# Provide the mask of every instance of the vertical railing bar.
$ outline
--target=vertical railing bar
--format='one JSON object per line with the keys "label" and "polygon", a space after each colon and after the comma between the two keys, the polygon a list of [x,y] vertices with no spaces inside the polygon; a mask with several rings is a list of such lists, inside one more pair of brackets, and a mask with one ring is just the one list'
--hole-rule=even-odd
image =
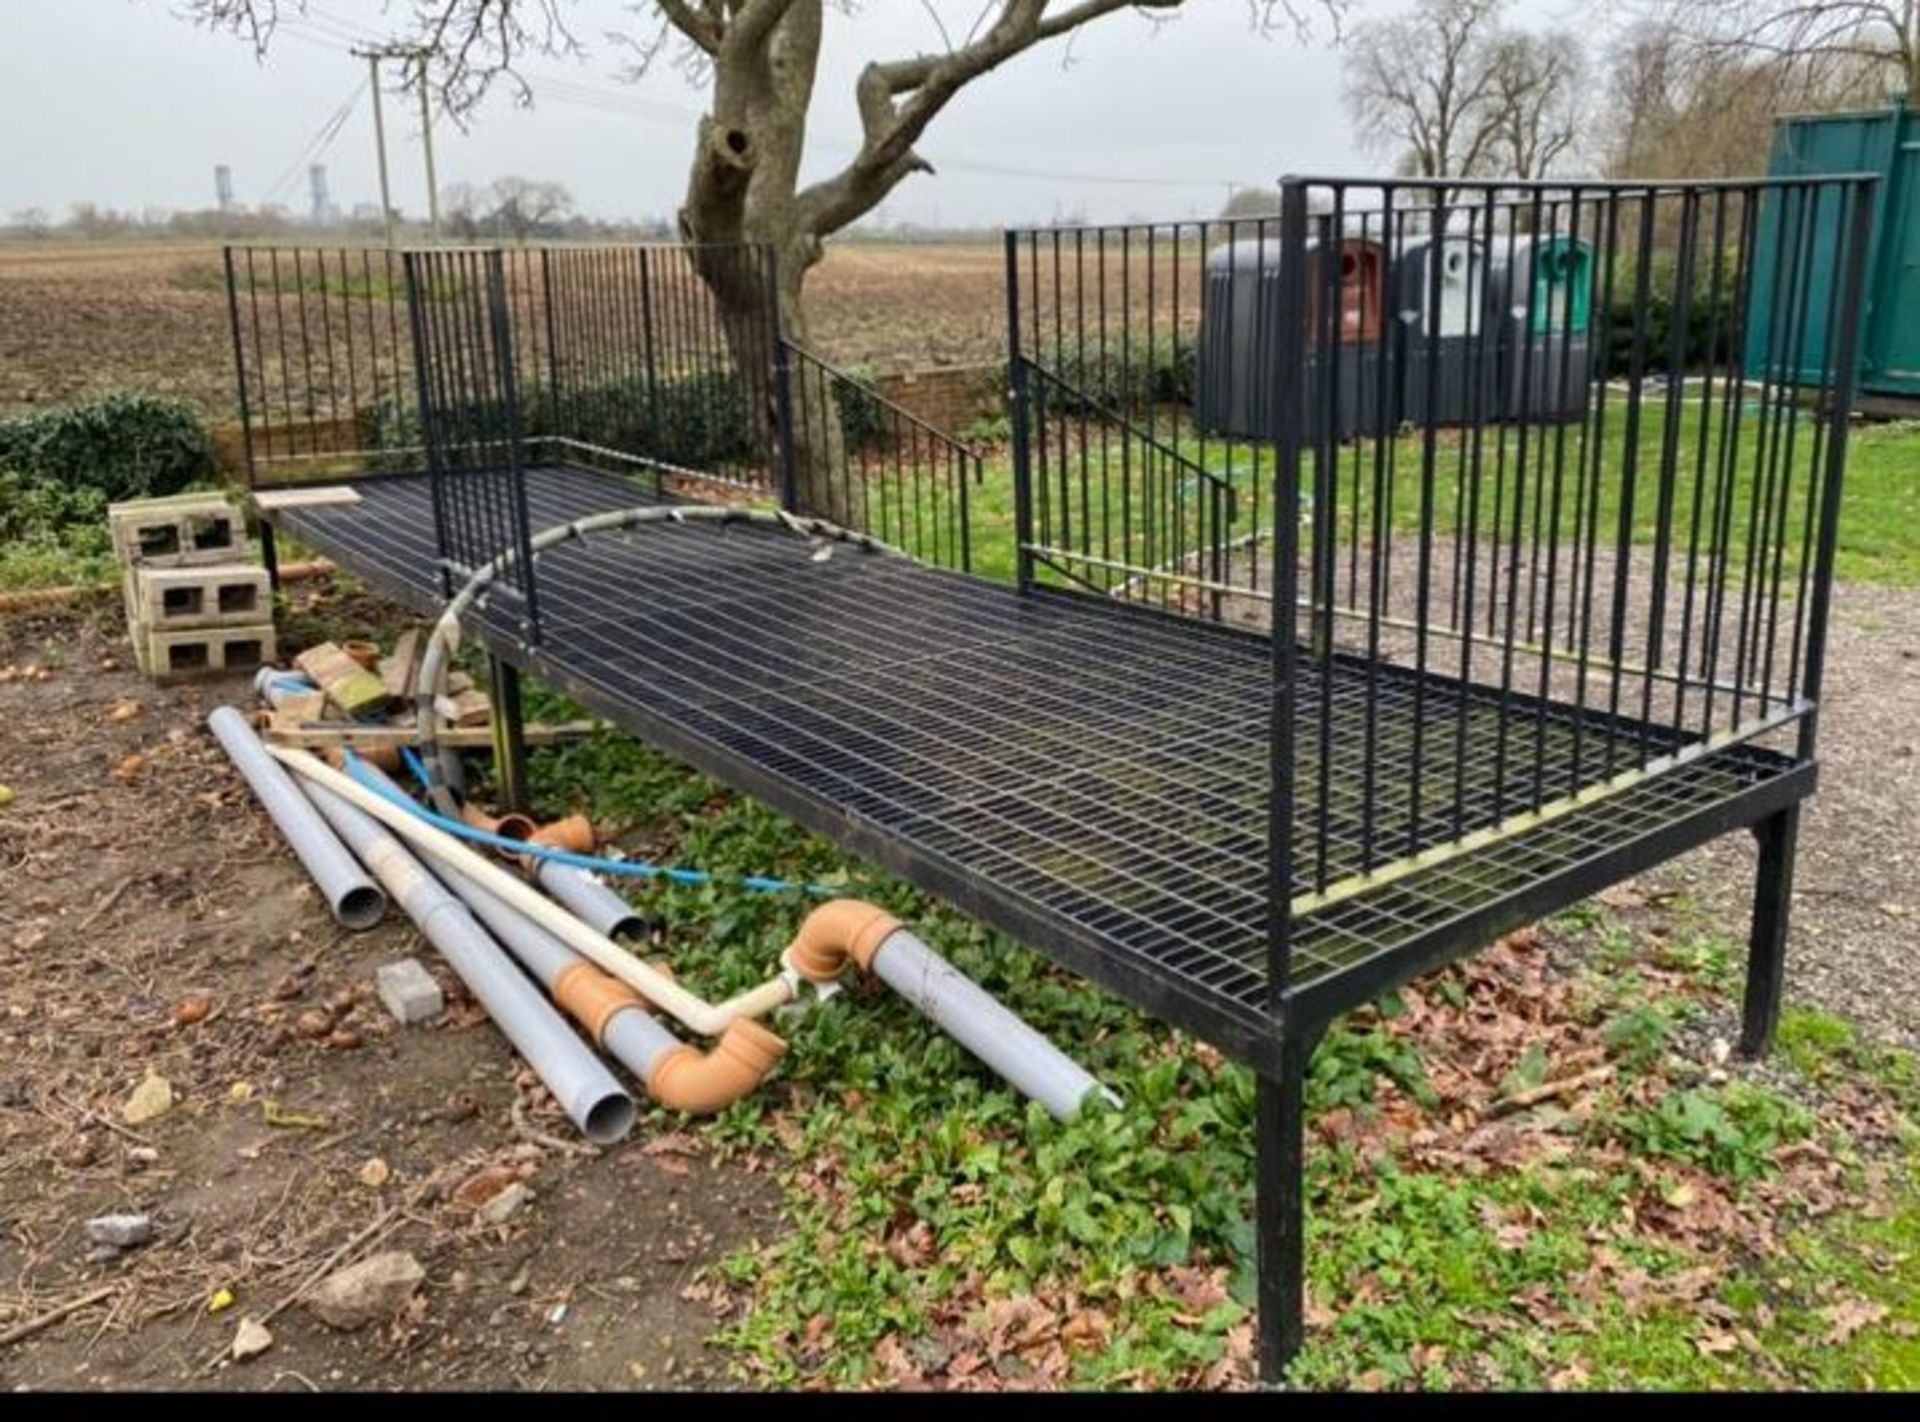
{"label": "vertical railing bar", "polygon": [[1822,697],[1833,574],[1851,414],[1857,387],[1864,283],[1873,225],[1873,198],[1878,179],[1860,179],[1847,184],[1846,247],[1838,294],[1839,329],[1831,334],[1832,373],[1829,394],[1829,429],[1821,493],[1820,530],[1812,586],[1803,693],[1816,709],[1801,720],[1796,754],[1803,761],[1811,761],[1816,751],[1818,706]]}
{"label": "vertical railing bar", "polygon": [[227,290],[229,323],[235,363],[237,407],[240,425],[242,453],[250,489],[259,486],[254,450],[253,425],[249,398],[246,355],[239,310],[238,279],[233,246],[229,244],[223,247],[223,262]]}
{"label": "vertical railing bar", "polygon": [[1269,758],[1267,1011],[1277,1021],[1281,1019],[1289,990],[1292,922],[1295,711],[1298,697],[1297,574],[1298,505],[1303,433],[1297,414],[1302,407],[1305,301],[1304,255],[1307,229],[1307,186],[1299,180],[1285,179],[1281,186],[1281,278],[1279,366],[1275,395],[1280,412],[1276,458],[1273,665]]}

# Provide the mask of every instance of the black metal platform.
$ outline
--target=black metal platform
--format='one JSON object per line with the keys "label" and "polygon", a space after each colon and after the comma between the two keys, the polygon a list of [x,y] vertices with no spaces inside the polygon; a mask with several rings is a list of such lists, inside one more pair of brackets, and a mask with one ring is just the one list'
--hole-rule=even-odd
{"label": "black metal platform", "polygon": [[[473,627],[496,655],[548,679],[612,721],[1032,944],[1137,1003],[1260,1065],[1279,1050],[1269,1004],[1267,846],[1272,668],[1267,638],[1086,596],[1015,589],[759,524],[665,523],[564,545],[541,559],[542,641],[529,650],[510,617],[484,608]],[[1350,881],[1339,900],[1295,919],[1289,994],[1319,1020],[1498,932],[1807,794],[1811,771],[1753,748],[1714,752],[1426,868]],[[421,612],[439,608],[427,478],[392,475],[359,484],[360,503],[281,510],[274,523]],[[1425,742],[1430,769],[1454,754],[1460,693],[1434,677],[1415,699],[1413,673],[1354,662],[1301,688],[1300,717],[1312,721],[1330,690],[1337,719],[1370,688],[1375,698],[1380,781],[1404,781],[1416,706],[1449,730]],[[534,528],[654,499],[644,485],[586,469],[541,467],[526,477]],[[1567,797],[1604,779],[1607,731],[1631,743],[1640,727],[1567,708],[1552,714],[1554,736],[1588,743],[1588,756],[1550,755],[1546,798]],[[1480,781],[1504,723],[1492,694],[1469,690],[1467,774]],[[1516,777],[1507,803],[1482,807],[1490,822],[1533,804],[1537,787]],[[1456,822],[1436,815],[1409,854],[1447,843]],[[1332,823],[1335,846],[1362,834],[1354,817]],[[1321,887],[1296,880],[1294,897]]]}

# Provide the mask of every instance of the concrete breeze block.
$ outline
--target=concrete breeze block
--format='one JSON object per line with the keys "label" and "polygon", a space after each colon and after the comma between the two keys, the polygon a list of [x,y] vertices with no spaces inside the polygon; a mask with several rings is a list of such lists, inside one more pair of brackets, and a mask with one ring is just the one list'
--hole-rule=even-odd
{"label": "concrete breeze block", "polygon": [[155,630],[250,625],[270,619],[272,611],[270,583],[264,568],[248,563],[227,563],[185,567],[156,567],[137,563],[131,570],[134,586],[132,602],[138,621]]}
{"label": "concrete breeze block", "polygon": [[402,1025],[414,1025],[439,1015],[444,1008],[444,1000],[440,987],[418,960],[410,958],[383,965],[377,970],[375,980],[376,991],[382,1003]]}
{"label": "concrete breeze block", "polygon": [[172,566],[231,561],[245,556],[249,545],[243,520],[224,494],[215,492],[181,495],[111,504],[107,512],[115,556],[124,568],[139,563]]}
{"label": "concrete breeze block", "polygon": [[165,681],[250,669],[274,660],[276,653],[275,629],[271,622],[247,626],[173,630],[139,627],[132,633],[144,646],[146,655],[141,667],[152,680]]}

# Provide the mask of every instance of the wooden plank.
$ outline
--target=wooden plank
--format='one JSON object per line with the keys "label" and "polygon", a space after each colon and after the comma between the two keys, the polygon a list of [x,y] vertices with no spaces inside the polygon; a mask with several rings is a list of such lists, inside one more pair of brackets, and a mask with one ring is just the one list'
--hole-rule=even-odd
{"label": "wooden plank", "polygon": [[298,725],[325,719],[327,698],[324,691],[315,691],[282,694],[275,709],[277,716],[285,718],[288,725]]}
{"label": "wooden plank", "polygon": [[295,665],[307,674],[347,716],[357,718],[383,710],[387,704],[388,693],[380,678],[365,669],[338,645],[328,642],[309,649],[295,658]]}
{"label": "wooden plank", "polygon": [[471,688],[454,695],[443,695],[435,699],[435,710],[445,722],[457,727],[486,725],[492,719],[492,704],[485,694]]}
{"label": "wooden plank", "polygon": [[[265,734],[276,744],[291,747],[315,749],[343,746],[374,748],[418,744],[420,737],[416,726],[349,725],[341,723],[284,723],[277,717],[268,723]],[[601,725],[590,720],[553,724],[532,723],[525,727],[525,740],[528,745],[548,745],[586,738]],[[442,731],[439,742],[454,749],[488,749],[493,745],[490,726],[450,728]]]}
{"label": "wooden plank", "polygon": [[410,692],[423,649],[423,639],[419,628],[409,628],[397,639],[393,652],[379,661],[377,670],[391,700],[400,701]]}
{"label": "wooden plank", "polygon": [[258,491],[252,496],[257,509],[269,511],[297,508],[358,504],[363,501],[361,494],[350,485],[318,486]]}

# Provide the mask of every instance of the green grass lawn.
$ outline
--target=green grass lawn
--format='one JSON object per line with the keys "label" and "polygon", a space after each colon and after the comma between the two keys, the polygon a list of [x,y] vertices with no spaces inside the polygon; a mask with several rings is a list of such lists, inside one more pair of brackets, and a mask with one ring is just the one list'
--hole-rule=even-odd
{"label": "green grass lawn", "polygon": [[[1434,437],[1432,507],[1436,529],[1451,534],[1472,525],[1485,537],[1490,531],[1498,481],[1502,529],[1511,532],[1513,484],[1524,484],[1523,536],[1558,536],[1564,547],[1597,515],[1600,544],[1617,542],[1628,472],[1626,415],[1616,400],[1606,413],[1597,451],[1587,445],[1586,466],[1599,491],[1597,511],[1578,487],[1584,441],[1578,428],[1529,431],[1524,481],[1515,478],[1522,454],[1520,437],[1512,431],[1485,431],[1480,438],[1480,506],[1474,519],[1461,469],[1473,453],[1472,436],[1445,430]],[[1792,473],[1784,497],[1775,496],[1775,528],[1785,511],[1784,569],[1797,572],[1803,543],[1807,468],[1817,455],[1813,421],[1803,412],[1791,428],[1749,412],[1738,420],[1731,451],[1737,463],[1731,499],[1722,499],[1712,481],[1727,425],[1719,408],[1706,419],[1707,481],[1695,496],[1703,420],[1697,403],[1678,412],[1671,498],[1676,554],[1684,552],[1697,521],[1704,548],[1721,522],[1737,564],[1754,538],[1756,475],[1763,438],[1771,442],[1771,467]],[[1840,579],[1905,586],[1920,584],[1920,421],[1858,425],[1850,439],[1835,567]],[[1335,504],[1343,541],[1356,504],[1362,529],[1371,527],[1377,490],[1384,489],[1396,534],[1418,531],[1426,476],[1425,440],[1408,434],[1382,452],[1373,441],[1357,441],[1339,450]],[[1130,546],[1122,534],[1121,465],[1130,460],[1132,490],[1146,488],[1139,471],[1166,461],[1143,442],[1093,436],[1084,470],[1077,448],[1049,465],[1072,504],[1076,528],[1084,505],[1096,551],[1102,540],[1134,561],[1155,561],[1137,537]],[[1158,439],[1233,486],[1241,499],[1234,532],[1272,529],[1273,454],[1264,447],[1199,440],[1169,420]],[[1000,449],[988,459],[982,483],[967,491],[975,570],[986,576],[1011,579],[1014,572],[1015,517],[1010,457]],[[1629,528],[1635,544],[1653,544],[1659,524],[1667,423],[1663,407],[1648,403],[1632,446],[1635,490]],[[1197,533],[1200,504],[1191,475],[1176,511]],[[1163,523],[1175,514],[1173,495],[1161,493],[1155,503]],[[940,513],[928,502],[922,516]]]}
{"label": "green grass lawn", "polygon": [[[1866,1046],[1838,1019],[1790,1011],[1780,1037],[1794,1090],[1711,1074],[1681,1043],[1738,992],[1739,947],[1684,911],[1673,931],[1649,938],[1587,906],[1548,926],[1548,937],[1585,956],[1570,980],[1543,972],[1544,953],[1523,944],[1438,975],[1333,1032],[1314,1063],[1311,1092],[1309,1253],[1314,1329],[1292,1379],[1305,1386],[1562,1387],[1912,1386],[1920,1379],[1919,1073],[1910,1059]],[[536,754],[535,785],[543,811],[582,808],[661,861],[829,882],[888,906],[1127,1099],[1065,1126],[1020,1100],[894,997],[870,986],[776,1028],[793,1043],[776,1083],[693,1132],[723,1156],[759,1159],[780,1174],[787,1232],[737,1254],[695,1288],[722,1316],[721,1340],[748,1379],[768,1385],[1228,1385],[1251,1379],[1251,1075],[934,901],[632,741],[610,735]],[[808,905],[735,889],[641,890],[682,979],[711,998],[756,982]],[[1493,1113],[1498,1096],[1562,1077],[1574,1063],[1611,1068],[1591,1089],[1508,1119]]]}

